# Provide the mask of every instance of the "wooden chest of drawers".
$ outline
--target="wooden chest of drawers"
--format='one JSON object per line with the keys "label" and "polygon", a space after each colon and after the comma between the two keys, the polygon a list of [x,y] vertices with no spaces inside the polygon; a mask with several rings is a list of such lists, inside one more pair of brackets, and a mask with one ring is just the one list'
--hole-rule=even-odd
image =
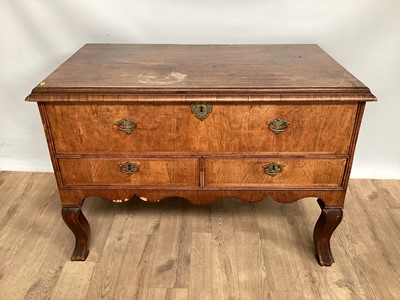
{"label": "wooden chest of drawers", "polygon": [[76,237],[76,246],[71,260],[85,260],[89,251],[90,227],[81,210],[84,199],[90,196],[99,196],[115,202],[134,201],[159,201],[167,197],[182,197],[194,204],[208,204],[220,197],[233,196],[249,202],[259,201],[269,196],[282,203],[289,203],[307,197],[316,197],[321,207],[321,215],[314,229],[314,241],[318,262],[322,265],[331,265],[333,260],[330,248],[330,237],[342,218],[342,210],[356,142],[365,103],[376,99],[366,87],[315,45],[122,45],[87,44],[32,90],[26,100],[38,102],[62,202],[62,216]]}

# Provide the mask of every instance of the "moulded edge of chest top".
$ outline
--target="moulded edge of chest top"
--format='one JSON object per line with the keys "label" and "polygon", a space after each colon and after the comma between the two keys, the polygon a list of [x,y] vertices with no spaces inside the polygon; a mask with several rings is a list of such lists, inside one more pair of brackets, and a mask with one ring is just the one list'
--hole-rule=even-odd
{"label": "moulded edge of chest top", "polygon": [[339,102],[357,102],[376,101],[377,99],[372,93],[368,92],[338,93],[298,93],[294,92],[286,93],[258,94],[243,94],[230,91],[230,93],[218,94],[205,94],[195,93],[189,94],[183,93],[164,93],[160,94],[152,93],[123,94],[107,93],[100,94],[83,92],[77,93],[40,93],[32,92],[25,100],[29,102],[185,102],[202,101],[225,102],[279,102],[283,101],[288,102],[309,101],[322,102],[326,101],[330,102],[334,101]]}

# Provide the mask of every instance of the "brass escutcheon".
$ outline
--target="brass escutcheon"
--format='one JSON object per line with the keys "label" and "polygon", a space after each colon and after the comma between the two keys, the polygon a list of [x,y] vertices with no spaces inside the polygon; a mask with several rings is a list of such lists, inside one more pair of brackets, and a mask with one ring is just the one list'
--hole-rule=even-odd
{"label": "brass escutcheon", "polygon": [[262,166],[264,170],[265,174],[266,174],[273,177],[277,176],[282,170],[284,166],[283,164],[275,163],[277,162],[273,162],[268,164],[262,165]]}
{"label": "brass escutcheon", "polygon": [[191,106],[191,110],[194,115],[199,119],[202,121],[208,117],[209,113],[213,112],[212,111],[212,104],[210,103],[206,103],[196,102],[198,103],[193,103]]}
{"label": "brass escutcheon", "polygon": [[119,167],[121,172],[126,174],[131,175],[137,173],[139,170],[140,165],[136,163],[133,163],[129,161],[127,162],[125,162],[118,164],[118,168]]}
{"label": "brass escutcheon", "polygon": [[113,123],[118,126],[119,129],[127,134],[131,134],[132,132],[137,126],[138,121],[132,119],[126,118],[124,118],[120,120]]}
{"label": "brass escutcheon", "polygon": [[290,124],[290,122],[283,119],[279,117],[278,117],[271,121],[267,121],[265,124],[268,126],[269,130],[270,130],[276,134],[278,134],[286,130]]}

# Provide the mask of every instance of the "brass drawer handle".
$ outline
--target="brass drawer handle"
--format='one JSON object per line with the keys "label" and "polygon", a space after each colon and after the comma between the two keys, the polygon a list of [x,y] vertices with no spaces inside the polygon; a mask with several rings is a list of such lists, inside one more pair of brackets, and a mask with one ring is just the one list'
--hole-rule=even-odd
{"label": "brass drawer handle", "polygon": [[279,117],[278,117],[273,120],[269,121],[268,120],[265,124],[268,126],[269,130],[270,130],[276,134],[278,134],[282,132],[287,130],[287,129],[290,124],[290,122],[283,119]]}
{"label": "brass drawer handle", "polygon": [[273,162],[268,164],[262,165],[262,166],[264,170],[265,174],[266,174],[273,177],[277,176],[283,169],[284,166],[285,165]]}
{"label": "brass drawer handle", "polygon": [[140,165],[136,163],[133,163],[129,161],[127,162],[125,162],[118,164],[118,168],[119,167],[121,172],[130,175],[132,175],[138,172],[139,170]]}
{"label": "brass drawer handle", "polygon": [[113,123],[118,126],[119,129],[127,134],[131,134],[134,129],[136,129],[138,121],[132,119],[126,118],[124,118],[120,120]]}
{"label": "brass drawer handle", "polygon": [[203,103],[200,102],[196,103],[192,103],[191,108],[192,113],[199,119],[202,121],[208,117],[208,116],[212,111],[212,104],[210,103]]}

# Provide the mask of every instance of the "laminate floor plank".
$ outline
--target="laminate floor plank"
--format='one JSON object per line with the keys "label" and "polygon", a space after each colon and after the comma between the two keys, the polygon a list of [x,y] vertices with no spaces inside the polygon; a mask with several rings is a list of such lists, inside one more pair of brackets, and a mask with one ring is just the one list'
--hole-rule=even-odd
{"label": "laminate floor plank", "polygon": [[232,198],[227,198],[225,199],[220,199],[212,204],[212,248],[213,270],[212,276],[213,280],[213,295],[214,299],[239,299],[240,295],[239,288],[239,281],[237,268],[236,253],[234,235],[234,223],[232,215],[232,209],[239,200]]}
{"label": "laminate floor plank", "polygon": [[168,289],[167,295],[167,299],[170,300],[187,300],[188,298],[188,290],[183,288],[174,288],[172,289]]}
{"label": "laminate floor plank", "polygon": [[191,205],[188,209],[187,211],[188,215],[192,220],[192,232],[195,233],[211,233],[212,231],[212,206],[210,205]]}
{"label": "laminate floor plank", "polygon": [[0,180],[0,188],[2,192],[1,197],[0,196],[2,206],[8,209],[0,209],[0,238],[3,232],[6,228],[8,223],[13,220],[13,216],[21,210],[21,205],[25,202],[21,201],[15,201],[15,199],[21,199],[26,197],[31,189],[35,180],[35,176],[40,176],[41,174],[28,173],[20,172],[2,172]]}
{"label": "laminate floor plank", "polygon": [[[101,198],[95,197],[91,197],[85,201],[82,210],[90,224],[91,230],[91,237],[97,237],[90,240],[89,255],[86,261],[99,262],[101,258],[115,218],[116,214],[121,212],[122,206],[126,207],[125,203],[116,203],[118,204],[111,203]],[[68,234],[70,238],[70,252],[67,258],[68,259],[72,252],[74,245],[74,238],[72,232],[68,230]]]}
{"label": "laminate floor plank", "polygon": [[[7,199],[2,198],[2,202],[3,208],[0,212],[6,212],[0,219],[0,223],[3,225],[0,229],[0,257],[4,257],[6,255],[4,252],[10,249],[4,245],[13,245],[16,247],[20,245],[19,241],[24,238],[32,227],[32,223],[35,221],[35,217],[40,216],[43,211],[39,210],[50,203],[48,202],[55,200],[56,194],[57,193],[54,178],[39,173],[26,176],[27,181],[25,182],[26,186],[21,185],[13,191],[9,205],[7,207]],[[3,186],[4,191],[6,195],[9,189],[13,189],[13,186]],[[42,184],[51,186],[50,190],[43,190],[41,187]],[[17,180],[23,176],[15,176],[14,180],[19,181]],[[14,247],[13,252],[17,251]],[[24,234],[17,234],[22,232]]]}
{"label": "laminate floor plank", "polygon": [[[48,247],[51,240],[55,239],[56,230],[52,232],[50,231],[57,228],[39,230],[43,232],[43,237],[30,236],[26,238],[21,246],[20,250],[9,262],[6,270],[0,281],[0,289],[3,299],[20,299],[24,296],[31,285],[31,281],[37,273],[46,255],[45,251]],[[31,247],[25,247],[28,243]]]}
{"label": "laminate floor plank", "polygon": [[162,209],[160,225],[158,233],[150,283],[150,287],[177,288],[188,288],[189,284],[190,255],[192,228],[191,219],[185,213],[190,205],[186,201],[179,199],[168,199],[161,203]]}
{"label": "laminate floor plank", "polygon": [[[291,252],[296,252],[287,247],[290,245],[290,240],[287,239],[284,230],[284,224],[285,220],[281,214],[281,209],[282,205],[270,199],[264,199],[266,200],[254,204],[256,213],[256,218],[258,225],[261,243],[261,249],[266,270],[266,276],[264,284],[264,290],[283,291],[301,291],[301,287],[298,280],[299,276],[296,272],[296,268],[291,264]],[[268,294],[263,296],[268,297]]]}
{"label": "laminate floor plank", "polygon": [[273,300],[301,300],[305,299],[303,293],[301,292],[285,291],[281,291],[277,290],[279,291],[269,291],[267,297],[262,299]]}
{"label": "laminate floor plank", "polygon": [[[365,190],[369,195],[370,199],[371,198],[377,199],[377,202],[385,201],[388,207],[392,209],[400,209],[400,197],[397,195],[400,195],[400,185],[399,180],[380,180],[374,179],[372,180],[364,180],[371,183],[376,189],[371,191]],[[363,180],[353,182],[359,184],[363,182]]]}
{"label": "laminate floor plank", "polygon": [[[53,229],[55,232],[55,238],[44,251],[45,255],[37,272],[33,277],[30,286],[23,299],[49,299],[52,292],[58,280],[64,265],[66,259],[70,254],[69,244],[71,243],[70,238],[66,233],[69,229],[64,226],[64,222],[60,219],[54,225]],[[60,209],[59,199],[58,195],[55,195],[55,189],[50,198],[56,198],[54,203],[52,200],[50,208],[55,215]],[[39,197],[38,201],[43,201],[43,199]]]}
{"label": "laminate floor plank", "polygon": [[189,293],[188,298],[192,300],[203,299],[201,300],[213,299],[213,283],[211,274],[213,270],[212,251],[212,233],[196,233],[192,233],[191,255],[190,264],[190,270]]}
{"label": "laminate floor plank", "polygon": [[[391,278],[387,282],[384,278],[387,272],[381,268],[381,264],[385,265],[386,258],[380,253],[376,249],[382,248],[373,232],[374,217],[367,215],[360,202],[363,197],[352,191],[357,189],[352,185],[353,190],[348,191],[348,201],[350,197],[351,204],[346,205],[345,212],[351,210],[355,217],[347,216],[345,221],[347,224],[343,226],[350,226],[349,230],[354,231],[354,240],[348,243],[345,250],[351,259],[351,266],[356,272],[367,298],[390,299],[394,298],[389,289]],[[380,278],[379,284],[376,284],[377,278]]]}
{"label": "laminate floor plank", "polygon": [[[379,276],[377,273],[377,269],[370,261],[368,245],[364,242],[363,235],[368,234],[369,228],[365,226],[364,220],[368,217],[361,211],[356,214],[357,218],[352,218],[349,213],[359,209],[354,206],[358,206],[357,199],[355,199],[355,195],[349,190],[347,194],[347,200],[352,199],[345,205],[344,218],[338,229],[338,234],[334,236],[334,237],[341,246],[342,256],[336,256],[336,263],[340,263],[340,258],[345,257],[343,268],[347,266],[347,270],[351,270],[355,273],[362,290],[359,294],[362,299],[380,299],[385,296],[391,298],[391,295],[387,293],[387,287],[384,282],[382,288],[378,288],[374,281],[375,276]],[[349,288],[353,288],[350,284]]]}
{"label": "laminate floor plank", "polygon": [[[315,260],[312,238],[309,232],[312,232],[313,226],[310,227],[305,224],[304,220],[304,216],[298,216],[300,213],[293,211],[289,214],[282,215],[282,229],[285,233],[285,242],[287,249],[296,249],[295,251],[291,250],[292,253],[287,254],[289,264],[291,265],[293,273],[302,289],[305,299],[338,299],[330,293],[329,287],[326,283],[324,270],[322,270]],[[331,273],[336,273],[335,264],[331,269]],[[307,203],[309,207],[312,203]],[[304,202],[306,200],[300,200]]]}
{"label": "laminate floor plank", "polygon": [[[363,199],[363,204],[367,204],[366,208],[383,208],[388,209],[392,205],[397,205],[393,198],[391,194],[388,190],[384,188],[380,188],[371,180],[357,180],[349,183],[353,188],[353,189],[358,191],[358,197]],[[382,201],[382,198],[387,200]]]}
{"label": "laminate floor plank", "polygon": [[[395,208],[397,209],[390,209],[388,212],[388,214],[392,222],[398,231],[400,231],[400,207],[399,209]],[[398,244],[396,245],[399,245],[400,243],[400,236],[395,236],[394,239]]]}
{"label": "laminate floor plank", "polygon": [[280,204],[269,199],[253,204],[244,203],[234,198],[222,198],[210,206],[193,206],[182,200],[174,200],[157,203],[148,203],[136,200],[119,204],[108,202],[95,197],[86,200],[83,210],[91,225],[92,237],[89,258],[84,262],[69,261],[74,245],[74,237],[61,218],[59,198],[53,173],[0,172],[0,286],[0,300],[41,299],[234,299],[400,299],[400,180],[350,180],[344,211],[344,219],[333,235],[331,244],[336,263],[331,267],[320,267],[314,258],[312,232],[320,211],[315,198],[306,199],[290,204]]}
{"label": "laminate floor plank", "polygon": [[[68,299],[75,300],[87,299],[87,293],[92,283],[92,279],[93,273],[96,267],[96,262],[84,262],[86,263],[66,261],[64,266],[59,279],[56,285],[50,298],[48,299],[60,300],[64,300]],[[90,298],[93,299],[100,299],[98,298]]]}
{"label": "laminate floor plank", "polygon": [[234,230],[237,231],[258,231],[258,225],[255,216],[254,204],[243,202],[238,199],[236,200],[235,201],[235,209],[232,210],[233,219],[234,225]]}
{"label": "laminate floor plank", "polygon": [[[355,205],[355,206],[359,211],[363,211],[368,221],[364,223],[366,228],[369,228],[368,232],[364,232],[362,236],[366,243],[374,248],[376,252],[380,253],[376,260],[380,267],[378,271],[385,282],[389,290],[395,298],[400,298],[400,286],[398,283],[400,280],[400,260],[398,259],[400,256],[400,245],[397,243],[400,238],[400,232],[388,216],[387,212],[390,208],[375,206],[371,207],[367,205]],[[352,187],[356,191],[358,196],[364,199],[367,197],[364,187],[367,181],[360,181],[362,182]],[[391,228],[390,233],[386,230],[383,228]]]}
{"label": "laminate floor plank", "polygon": [[116,291],[116,287],[120,277],[120,272],[122,265],[125,252],[126,254],[129,239],[133,223],[134,214],[126,212],[125,205],[118,205],[118,209],[115,216],[110,232],[100,259],[95,268],[91,281],[87,296],[87,299],[112,299]]}
{"label": "laminate floor plank", "polygon": [[264,265],[260,243],[259,231],[235,231],[235,244],[239,289],[240,299],[262,299],[265,292],[263,289],[263,271]]}
{"label": "laminate floor plank", "polygon": [[160,226],[161,210],[159,203],[154,203],[140,202],[136,201],[134,208],[137,212],[135,219],[134,217],[134,222],[132,230],[132,234],[156,234],[158,231]]}
{"label": "laminate floor plank", "polygon": [[[22,208],[20,213],[15,214],[3,234],[1,241],[1,245],[2,249],[1,253],[0,280],[0,290],[4,299],[17,299],[23,296],[29,288],[32,279],[37,272],[46,254],[45,250],[52,242],[52,240],[56,238],[57,226],[61,226],[60,217],[54,213],[55,209],[59,204],[50,200],[54,194],[55,188],[47,189],[37,188],[40,184],[53,182],[52,178],[45,176],[36,176],[37,180],[32,185],[32,190],[30,194],[30,204],[36,203],[37,208],[31,207],[31,211],[27,211]],[[52,223],[52,227],[47,225]],[[27,205],[28,209],[31,206]]]}
{"label": "laminate floor plank", "polygon": [[64,223],[61,219],[54,228],[56,232],[53,240],[44,251],[45,255],[37,272],[34,276],[29,288],[25,294],[24,299],[49,299],[58,281],[66,261],[69,257],[71,253],[71,247],[70,249],[71,240],[70,236],[65,233],[69,229],[65,227]]}
{"label": "laminate floor plank", "polygon": [[114,299],[138,299],[143,300],[147,299],[151,272],[151,267],[153,263],[157,234],[132,234],[129,238],[128,245],[125,253],[121,254],[124,258],[119,272],[120,276],[115,289],[116,291],[114,295]]}
{"label": "laminate floor plank", "polygon": [[150,288],[149,291],[148,300],[186,300],[188,292],[187,289],[177,288]]}

